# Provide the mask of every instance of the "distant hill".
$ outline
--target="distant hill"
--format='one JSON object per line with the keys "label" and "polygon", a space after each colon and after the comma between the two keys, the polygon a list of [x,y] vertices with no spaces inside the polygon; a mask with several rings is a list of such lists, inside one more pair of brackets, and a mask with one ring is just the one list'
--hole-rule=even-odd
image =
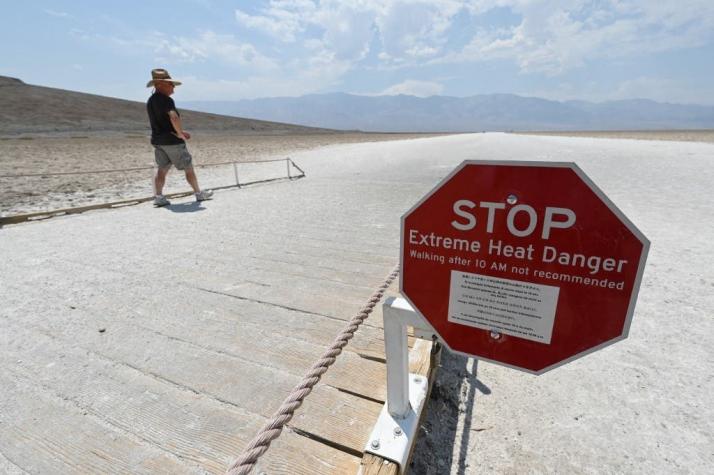
{"label": "distant hill", "polygon": [[[6,136],[31,134],[95,133],[114,133],[129,132],[150,134],[145,103],[26,84],[18,79],[0,76],[0,135]],[[295,125],[258,120],[229,117],[208,113],[184,110],[181,103],[177,101],[187,129],[214,132],[228,132],[250,134],[327,133],[335,132]]]}
{"label": "distant hill", "polygon": [[507,131],[692,129],[714,129],[714,107],[660,103],[648,100],[627,100],[596,103],[580,101],[557,101],[506,94],[479,95],[468,97],[435,96],[424,98],[403,95],[389,96],[362,96],[340,93],[218,102],[206,101],[192,101],[184,104],[194,110],[319,127],[353,130],[395,132],[440,132]]}

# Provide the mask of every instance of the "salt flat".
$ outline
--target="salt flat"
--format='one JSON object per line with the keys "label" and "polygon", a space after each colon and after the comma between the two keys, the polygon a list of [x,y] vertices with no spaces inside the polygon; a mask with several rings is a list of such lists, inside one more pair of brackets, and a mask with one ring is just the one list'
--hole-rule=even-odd
{"label": "salt flat", "polygon": [[[222,192],[201,207],[187,201],[162,210],[145,205],[6,227],[0,230],[1,287],[0,380],[5,394],[0,404],[0,468],[31,473],[127,472],[219,473],[280,403],[294,383],[399,259],[399,216],[463,159],[574,161],[653,242],[629,339],[539,377],[447,355],[415,454],[414,473],[707,473],[714,462],[712,433],[714,273],[711,265],[714,207],[707,198],[713,181],[713,144],[479,134],[400,141],[332,146],[291,155],[307,173],[306,179]],[[335,417],[335,437],[362,438],[359,415],[374,412],[368,401],[357,398],[339,408],[323,407],[331,392],[343,390],[358,374],[376,378],[383,368],[367,356],[380,345],[378,314],[306,403],[295,424],[266,454],[267,473],[307,473],[308,465],[285,467],[280,459],[297,450],[306,453],[321,443],[298,434],[310,418]],[[355,459],[322,451],[318,462],[327,474],[353,470]]]}

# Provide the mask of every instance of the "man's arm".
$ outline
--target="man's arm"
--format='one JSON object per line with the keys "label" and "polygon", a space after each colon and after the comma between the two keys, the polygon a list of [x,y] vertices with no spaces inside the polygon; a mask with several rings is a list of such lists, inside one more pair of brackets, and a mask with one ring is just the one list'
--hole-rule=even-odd
{"label": "man's arm", "polygon": [[175,110],[170,110],[168,113],[171,123],[175,131],[175,135],[180,138],[186,140],[190,139],[190,134],[182,129],[182,125],[181,118]]}

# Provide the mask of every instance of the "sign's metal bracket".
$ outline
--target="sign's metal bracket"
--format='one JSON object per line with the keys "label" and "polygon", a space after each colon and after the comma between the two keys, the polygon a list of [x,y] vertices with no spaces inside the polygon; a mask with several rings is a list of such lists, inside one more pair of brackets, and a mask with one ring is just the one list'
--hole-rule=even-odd
{"label": "sign's metal bracket", "polygon": [[426,377],[414,374],[409,374],[409,407],[403,418],[395,418],[390,414],[386,402],[384,405],[366,444],[365,451],[399,464],[399,473],[404,473],[406,465],[417,434],[419,418],[424,406],[429,383]]}
{"label": "sign's metal bracket", "polygon": [[428,377],[409,373],[408,354],[407,326],[412,326],[416,337],[432,340],[434,333],[429,324],[409,304],[405,299],[392,297],[387,299],[383,305],[386,362],[387,366],[387,401],[384,405],[365,447],[365,451],[395,462],[399,465],[400,473],[404,473],[417,432],[419,418],[424,407],[429,385]]}
{"label": "sign's metal bracket", "polygon": [[403,298],[388,297],[383,305],[383,310],[384,318],[399,318],[405,325],[412,326],[414,337],[426,340],[431,341],[438,337],[430,325],[423,316],[419,313]]}

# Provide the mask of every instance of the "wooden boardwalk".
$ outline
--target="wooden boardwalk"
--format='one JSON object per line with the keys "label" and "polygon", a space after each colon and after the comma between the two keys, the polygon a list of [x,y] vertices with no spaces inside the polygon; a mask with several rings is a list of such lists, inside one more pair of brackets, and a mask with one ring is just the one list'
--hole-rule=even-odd
{"label": "wooden boardwalk", "polygon": [[[2,275],[0,322],[0,471],[23,473],[221,473],[268,419],[310,367],[393,268],[398,259],[398,209],[377,216],[360,209],[360,199],[379,190],[382,197],[391,193],[386,186],[364,181],[329,192],[329,180],[304,180],[219,192],[214,200],[199,206],[189,201],[177,202],[169,209],[154,209],[147,204],[0,228]],[[364,445],[386,397],[381,307],[377,308],[300,408],[286,430],[259,461],[254,473],[327,474],[358,472]],[[430,373],[430,343],[418,342],[411,358],[412,372]],[[368,458],[364,471],[391,469],[390,465]],[[387,294],[396,295],[396,283]]]}

